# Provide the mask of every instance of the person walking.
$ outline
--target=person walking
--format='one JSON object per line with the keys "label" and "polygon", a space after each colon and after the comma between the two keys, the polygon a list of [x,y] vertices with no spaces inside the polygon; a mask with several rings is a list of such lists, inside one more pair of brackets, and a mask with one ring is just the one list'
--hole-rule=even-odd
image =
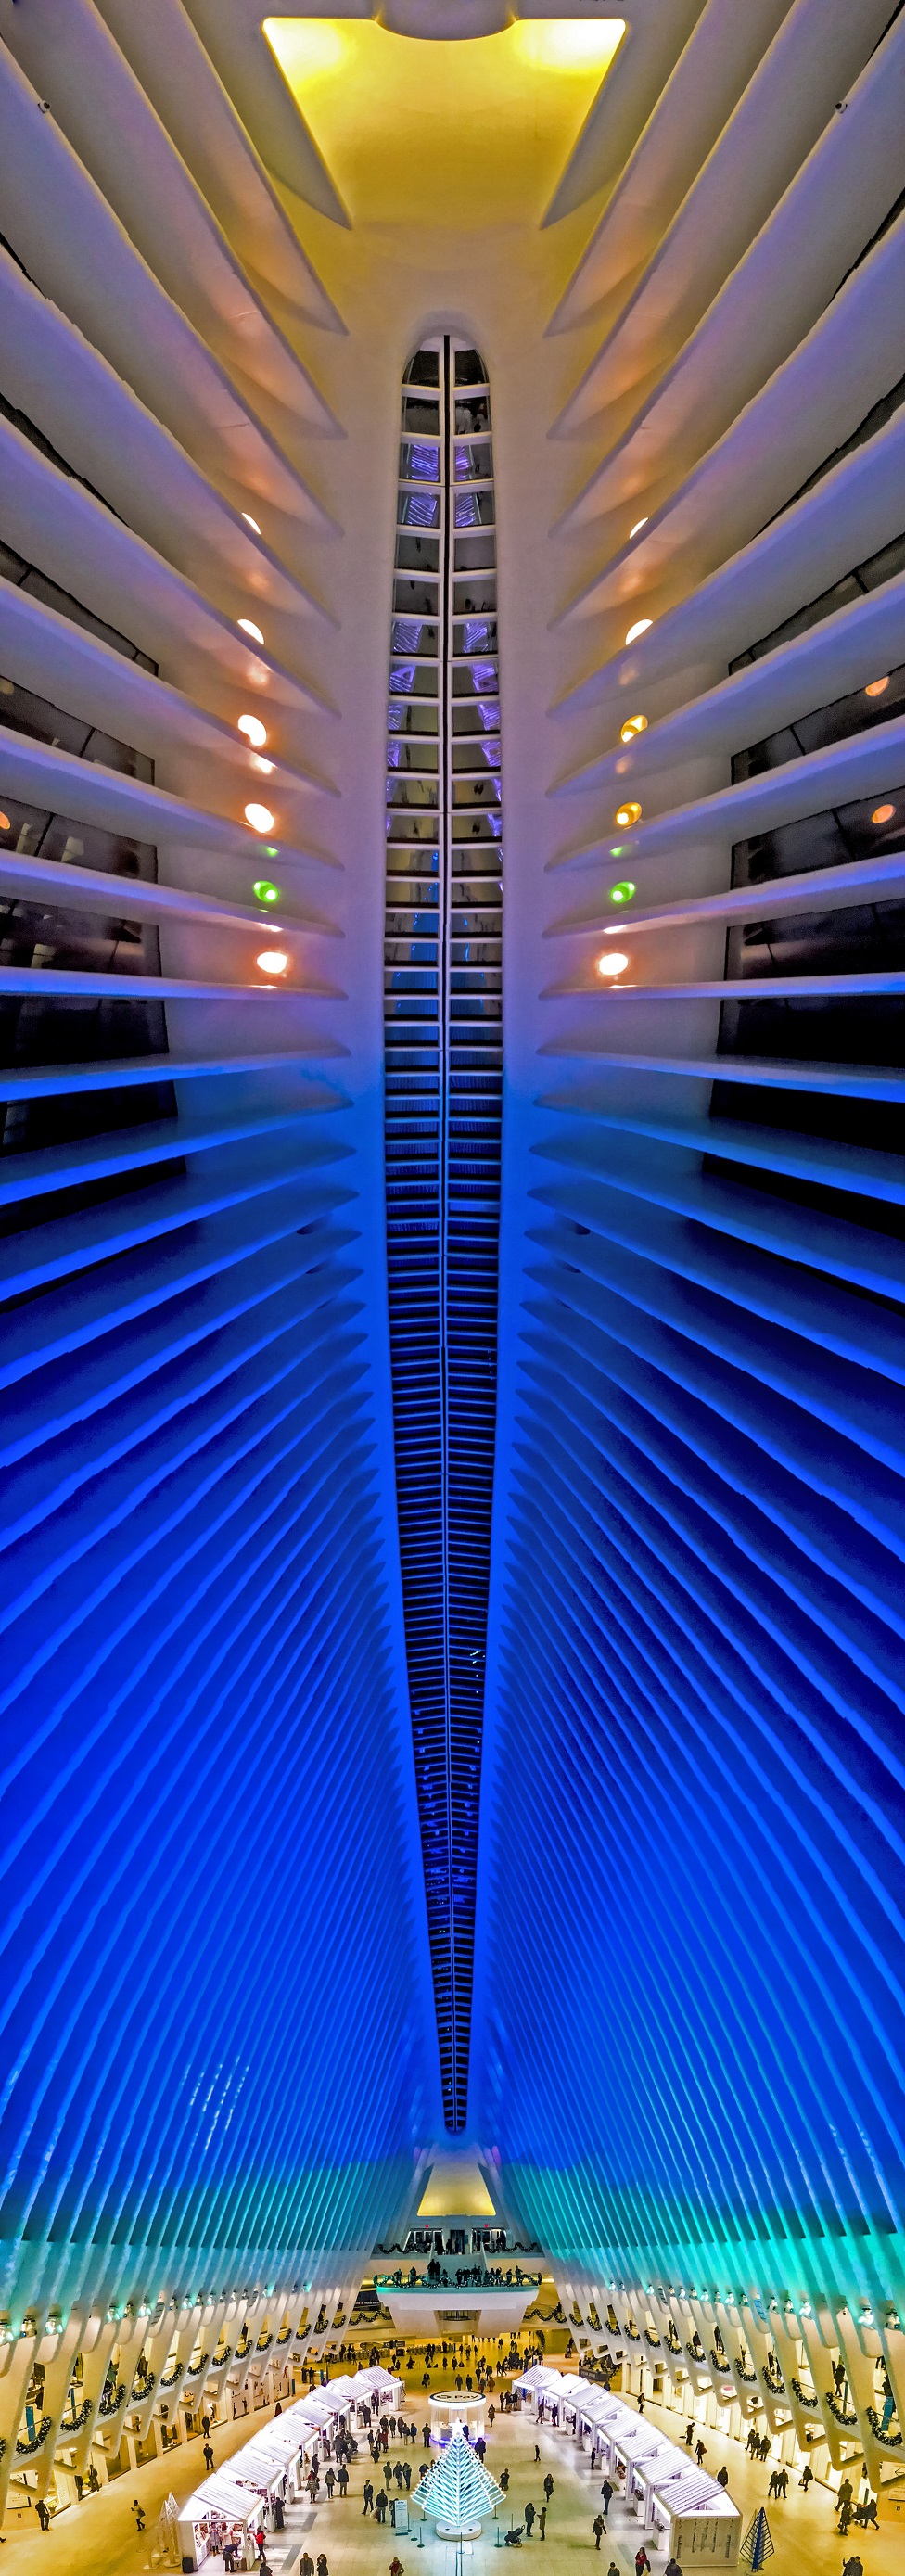
{"label": "person walking", "polygon": [[729,2481],[729,2475],[728,2468],[723,2464],[716,2474],[716,2482],[720,2484],[724,2489],[728,2489]]}
{"label": "person walking", "polygon": [[42,2533],[49,2531],[52,2516],[46,2501],[43,2497],[37,2500],[36,2505],[37,2514]]}
{"label": "person walking", "polygon": [[365,2479],[363,2494],[363,2514],[366,2515],[373,2510],[374,2502],[374,2492],[373,2485],[370,2479]]}
{"label": "person walking", "polygon": [[390,2563],[389,2576],[403,2576],[403,2566],[397,2555],[393,2559]]}
{"label": "person walking", "polygon": [[84,2484],[84,2478],[80,2473],[76,2472],[74,2477],[74,2481],[76,2489],[77,2501],[81,2503],[83,2494]]}
{"label": "person walking", "polygon": [[337,2484],[341,2500],[345,2500],[348,2488],[348,2470],[344,2455],[337,2474]]}
{"label": "person walking", "polygon": [[317,2561],[317,2576],[329,2576],[328,2562],[325,2553],[321,2552],[318,2556]]}
{"label": "person walking", "polygon": [[636,2576],[650,2576],[650,2560],[642,2543],[636,2553],[635,2560],[635,2566]]}
{"label": "person walking", "polygon": [[837,2529],[839,2536],[846,2538],[852,2517],[852,2505],[850,2500],[845,2500],[840,2505]]}
{"label": "person walking", "polygon": [[540,2454],[539,2445],[535,2444],[535,2451],[534,2455],[535,2459],[535,2463],[539,2463],[540,2459]]}
{"label": "person walking", "polygon": [[329,2501],[332,2503],[335,2484],[336,2482],[336,2474],[331,2463],[327,2468],[325,2475],[325,2484],[327,2489]]}
{"label": "person walking", "polygon": [[213,2472],[214,2466],[214,2452],[209,2440],[204,2443],[203,2454],[206,2468],[209,2474]]}
{"label": "person walking", "polygon": [[779,2494],[779,2473],[775,2468],[770,2477],[768,2488],[768,2501],[773,2499]]}
{"label": "person walking", "polygon": [[532,2536],[536,2510],[533,2503],[529,2501],[525,2507],[524,2518],[526,2533],[529,2540]]}
{"label": "person walking", "polygon": [[392,2485],[393,2475],[393,2466],[388,2460],[384,2462],[384,2480],[387,2493]]}
{"label": "person walking", "polygon": [[501,2471],[498,2483],[504,2495],[508,2494],[510,2475],[509,2467],[506,2467]]}
{"label": "person walking", "polygon": [[814,2473],[810,2461],[806,2461],[799,2482],[799,2486],[806,2492],[813,2481]]}
{"label": "person walking", "polygon": [[541,2541],[545,2540],[546,2517],[548,2508],[546,2503],[541,2509],[538,2518],[538,2524],[539,2534]]}
{"label": "person walking", "polygon": [[706,2451],[706,2447],[702,2439],[699,2437],[695,2446],[695,2455],[698,2466],[702,2466]]}
{"label": "person walking", "polygon": [[406,2492],[408,2494],[411,2487],[412,2467],[410,2462],[406,2461],[403,2465],[403,2474]]}
{"label": "person walking", "polygon": [[554,2488],[554,2478],[549,2471],[543,2480],[544,2493],[547,2505],[549,2505]]}
{"label": "person walking", "polygon": [[603,2481],[601,2492],[603,2503],[603,2512],[605,2520],[608,2515],[609,2507],[614,2491],[613,2482],[608,2478]]}
{"label": "person walking", "polygon": [[377,2491],[374,2508],[376,2521],[381,2525],[385,2524],[388,2500],[386,2490],[382,2488]]}
{"label": "person walking", "polygon": [[781,2467],[777,2474],[777,2493],[780,2499],[785,2501],[787,2497],[788,2485],[788,2471],[787,2467]]}
{"label": "person walking", "polygon": [[594,2536],[596,2549],[599,2553],[601,2540],[605,2527],[603,2515],[598,2512],[592,2524],[592,2531]]}
{"label": "person walking", "polygon": [[139,2534],[144,2531],[145,2525],[145,2513],[137,2497],[133,2502],[131,2510],[135,2516],[137,2531]]}

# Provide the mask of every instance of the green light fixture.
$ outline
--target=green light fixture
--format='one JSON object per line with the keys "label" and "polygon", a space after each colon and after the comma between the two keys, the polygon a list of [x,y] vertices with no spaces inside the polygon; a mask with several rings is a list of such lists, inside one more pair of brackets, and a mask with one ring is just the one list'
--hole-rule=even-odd
{"label": "green light fixture", "polygon": [[254,892],[256,897],[261,904],[269,906],[277,903],[280,899],[280,890],[275,884],[268,880],[261,879],[254,882]]}
{"label": "green light fixture", "polygon": [[609,889],[609,899],[616,907],[621,907],[630,902],[636,892],[636,885],[631,880],[620,880]]}

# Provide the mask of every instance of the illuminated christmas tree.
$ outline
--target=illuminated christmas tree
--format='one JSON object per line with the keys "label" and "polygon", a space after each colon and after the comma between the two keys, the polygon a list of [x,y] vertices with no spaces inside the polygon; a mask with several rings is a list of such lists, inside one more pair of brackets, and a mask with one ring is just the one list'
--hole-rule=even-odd
{"label": "illuminated christmas tree", "polygon": [[456,2425],[439,2461],[417,2492],[417,2502],[449,2537],[464,2531],[472,2531],[504,2500],[501,2488],[485,2469],[467,2441],[460,2425]]}

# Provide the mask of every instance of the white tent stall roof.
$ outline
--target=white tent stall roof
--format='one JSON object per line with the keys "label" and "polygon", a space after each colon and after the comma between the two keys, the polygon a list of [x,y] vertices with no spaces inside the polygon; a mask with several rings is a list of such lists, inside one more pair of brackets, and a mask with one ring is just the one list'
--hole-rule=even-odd
{"label": "white tent stall roof", "polygon": [[255,2509],[248,2489],[241,2484],[224,2468],[214,2472],[194,2493],[180,2509],[179,2519],[196,2514],[196,2508],[199,2516],[211,2510],[233,2515],[237,2519],[249,2520],[253,2517]]}
{"label": "white tent stall roof", "polygon": [[266,2448],[257,2436],[235,2455],[230,2465],[232,2477],[242,2486],[253,2487],[259,2494],[266,2495],[279,2486],[285,2477],[287,2464],[285,2459]]}
{"label": "white tent stall roof", "polygon": [[687,2467],[684,2474],[675,2474],[651,2481],[652,2489],[658,2501],[675,2517],[701,2513],[739,2517],[739,2510],[726,2490],[715,2480]]}
{"label": "white tent stall roof", "polygon": [[386,2395],[394,2407],[403,2394],[403,2381],[393,2372],[373,2365],[356,2372],[354,2383],[356,2397],[368,2403],[376,2395]]}
{"label": "white tent stall roof", "polygon": [[299,2454],[303,2446],[306,2429],[305,2420],[295,2423],[293,2410],[272,2422],[255,2438],[263,2443],[275,2453],[288,2459]]}

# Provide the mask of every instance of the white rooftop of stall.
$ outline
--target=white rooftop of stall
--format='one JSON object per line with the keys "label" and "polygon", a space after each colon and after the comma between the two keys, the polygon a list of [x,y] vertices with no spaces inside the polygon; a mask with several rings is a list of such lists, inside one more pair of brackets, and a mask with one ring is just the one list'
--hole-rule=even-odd
{"label": "white rooftop of stall", "polygon": [[226,2468],[214,2472],[179,2508],[178,2523],[200,2522],[208,2512],[216,2512],[233,2521],[246,2524],[254,2518],[257,2510],[252,2489],[240,2483]]}
{"label": "white rooftop of stall", "polygon": [[391,2371],[372,2366],[357,2372],[353,2383],[356,2395],[361,2400],[368,2402],[379,2393],[388,2395],[394,2407],[403,2396],[403,2381]]}

